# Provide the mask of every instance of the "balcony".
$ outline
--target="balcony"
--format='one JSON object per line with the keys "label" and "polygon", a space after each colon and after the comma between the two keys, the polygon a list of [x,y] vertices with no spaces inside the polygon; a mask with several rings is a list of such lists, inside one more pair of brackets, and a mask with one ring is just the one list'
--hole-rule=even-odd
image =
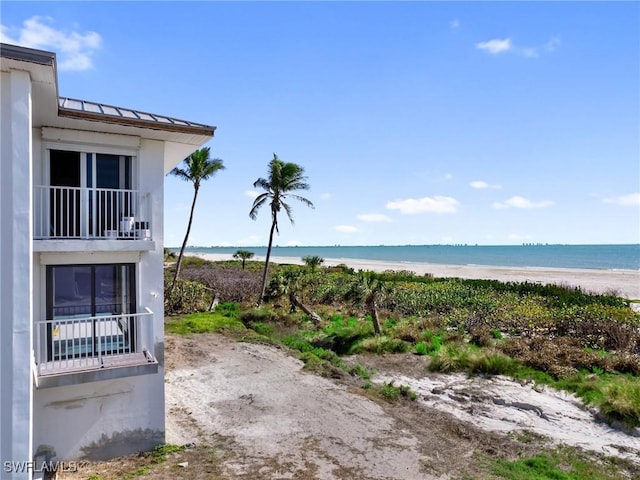
{"label": "balcony", "polygon": [[73,187],[63,186],[34,186],[34,240],[92,239],[115,240],[151,240],[150,218],[151,214],[149,194],[143,194],[135,190]]}
{"label": "balcony", "polygon": [[74,318],[73,312],[69,312],[68,318],[62,319],[37,321],[35,325],[34,338],[35,376],[37,388],[57,386],[119,377],[157,372],[158,362],[154,357],[153,312],[146,307],[144,313],[85,317]]}

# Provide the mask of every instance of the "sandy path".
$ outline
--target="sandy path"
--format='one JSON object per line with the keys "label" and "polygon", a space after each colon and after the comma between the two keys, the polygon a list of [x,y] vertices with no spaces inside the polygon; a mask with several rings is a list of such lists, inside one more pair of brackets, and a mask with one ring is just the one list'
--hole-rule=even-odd
{"label": "sandy path", "polygon": [[433,375],[418,378],[413,378],[401,375],[380,375],[373,379],[376,383],[393,382],[397,385],[407,385],[418,394],[423,404],[451,414],[460,420],[471,422],[485,430],[505,433],[526,430],[552,439],[556,442],[598,452],[610,456],[616,456],[640,463],[640,429],[635,429],[634,436],[615,429],[596,420],[595,411],[586,408],[577,397],[568,393],[535,386],[532,382],[524,385],[504,377],[469,377],[463,374]]}
{"label": "sandy path", "polygon": [[519,432],[531,432],[535,439],[571,445],[640,463],[640,439],[604,425],[572,395],[518,383],[501,377],[487,378],[452,375],[425,374],[424,358],[410,355],[355,357],[350,360],[377,362],[379,373],[372,379],[377,383],[392,381],[409,386],[418,393],[419,403],[395,404],[378,403],[351,390],[344,381],[335,381],[302,371],[302,363],[274,346],[242,343],[216,334],[204,334],[192,337],[166,336],[167,372],[165,386],[167,415],[166,441],[176,444],[214,445],[222,437],[231,453],[220,461],[225,478],[266,479],[411,479],[478,478],[472,472],[475,453],[513,457],[527,454],[534,445],[516,439]]}
{"label": "sandy path", "polygon": [[302,372],[301,363],[275,348],[261,345],[234,343],[219,336],[208,336],[206,364],[169,371],[166,376],[167,442],[179,444],[207,442],[209,435],[231,436],[243,453],[225,464],[228,474],[252,478],[303,478],[346,479],[366,478],[375,479],[398,478],[424,479],[435,478],[420,472],[420,455],[417,449],[418,441],[414,435],[397,427],[393,419],[385,414],[379,405],[359,395],[349,393],[345,387],[324,378]]}
{"label": "sandy path", "polygon": [[[429,273],[437,277],[455,277],[473,279],[492,279],[501,281],[534,282],[545,284],[561,284],[574,287],[579,287],[588,292],[603,293],[613,292],[625,298],[634,299],[640,299],[640,271],[622,270],[571,269],[563,268],[522,268],[462,265],[447,265],[424,263],[410,263],[349,259],[325,259],[324,266],[334,266],[340,264],[345,264],[354,269],[378,271],[391,270],[409,270],[421,275]],[[214,261],[225,260],[231,260],[233,255],[225,254],[190,254]],[[302,259],[294,257],[272,257],[273,263],[303,264]],[[256,256],[253,260],[264,261],[264,257]]]}

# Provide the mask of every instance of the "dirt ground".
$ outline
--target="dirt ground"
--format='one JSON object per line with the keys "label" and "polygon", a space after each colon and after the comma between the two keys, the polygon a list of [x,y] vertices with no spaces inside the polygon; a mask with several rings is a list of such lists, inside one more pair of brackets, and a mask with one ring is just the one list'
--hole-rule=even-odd
{"label": "dirt ground", "polygon": [[[155,465],[143,454],[101,462],[82,464],[78,473],[61,477],[65,479],[85,479],[95,475],[104,480],[130,478],[136,473],[150,479],[417,479],[487,479],[486,459],[498,457],[511,459],[536,453],[541,447],[550,445],[551,439],[527,429],[527,420],[519,419],[511,431],[494,432],[481,429],[475,421],[458,417],[446,409],[437,408],[441,401],[429,405],[427,393],[414,402],[404,398],[392,404],[362,388],[363,380],[337,371],[325,377],[302,370],[302,363],[275,346],[238,342],[218,334],[203,334],[196,337],[167,336],[165,345],[166,375],[167,443],[187,446],[186,450],[168,455],[167,461]],[[416,380],[425,376],[425,358],[412,355],[385,355],[348,358],[380,373],[372,379],[403,377]],[[640,475],[640,470],[632,466],[633,473]],[[465,396],[458,391],[455,398]]]}

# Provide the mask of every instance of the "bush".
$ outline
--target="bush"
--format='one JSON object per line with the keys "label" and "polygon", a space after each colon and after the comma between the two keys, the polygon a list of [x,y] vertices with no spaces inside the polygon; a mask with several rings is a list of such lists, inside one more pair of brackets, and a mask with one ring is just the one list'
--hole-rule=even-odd
{"label": "bush", "polygon": [[415,345],[415,350],[416,354],[421,355],[427,355],[428,351],[428,348],[426,342],[420,342]]}
{"label": "bush", "polygon": [[379,354],[384,353],[403,353],[408,352],[410,348],[410,344],[399,339],[391,338],[384,336],[375,336],[377,337],[367,338],[356,343],[351,350],[351,353],[357,353],[366,352]]}
{"label": "bush", "polygon": [[211,293],[207,290],[206,286],[199,282],[179,279],[177,280],[173,293],[169,296],[168,287],[165,293],[165,312],[168,314],[184,314],[207,311],[211,303]]}
{"label": "bush", "polygon": [[382,397],[391,402],[395,401],[402,397],[414,401],[417,399],[417,394],[410,389],[410,387],[404,385],[396,386],[392,383],[385,383],[380,387],[379,391]]}

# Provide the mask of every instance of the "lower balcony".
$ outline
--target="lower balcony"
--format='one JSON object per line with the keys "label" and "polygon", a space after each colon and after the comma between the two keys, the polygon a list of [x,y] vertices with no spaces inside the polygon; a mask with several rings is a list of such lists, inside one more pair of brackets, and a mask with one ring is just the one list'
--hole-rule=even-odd
{"label": "lower balcony", "polygon": [[121,189],[90,188],[63,186],[34,186],[34,240],[88,239],[125,240],[151,240],[150,215],[150,195],[135,190]]}
{"label": "lower balcony", "polygon": [[36,322],[34,339],[35,375],[36,388],[40,388],[73,384],[157,372],[158,363],[154,356],[153,313],[147,307],[144,313],[57,319]]}

